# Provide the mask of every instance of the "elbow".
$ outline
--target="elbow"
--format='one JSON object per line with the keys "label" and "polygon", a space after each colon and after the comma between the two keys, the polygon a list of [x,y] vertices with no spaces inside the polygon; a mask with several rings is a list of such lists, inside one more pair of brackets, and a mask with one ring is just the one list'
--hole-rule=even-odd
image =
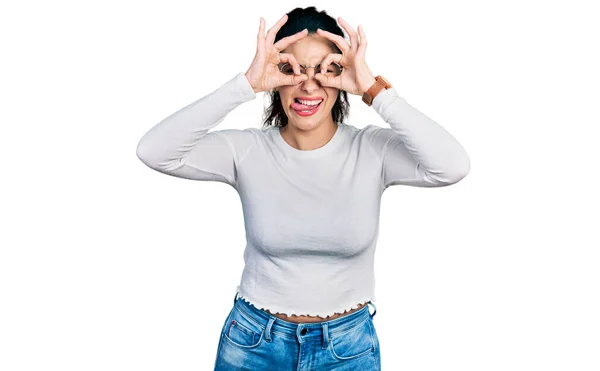
{"label": "elbow", "polygon": [[461,156],[453,159],[445,166],[443,170],[435,171],[425,171],[425,176],[431,187],[443,187],[455,184],[459,182],[467,176],[470,171],[470,158],[466,153]]}
{"label": "elbow", "polygon": [[150,157],[146,148],[145,141],[143,137],[138,143],[136,149],[136,155],[140,161],[149,166],[150,161]]}
{"label": "elbow", "polygon": [[469,174],[471,165],[470,164],[470,158],[467,154],[463,152],[462,156],[455,158],[451,163],[446,174],[446,185],[450,185],[455,184],[462,180]]}
{"label": "elbow", "polygon": [[151,146],[148,142],[144,136],[138,143],[136,149],[136,155],[140,161],[150,168],[154,169],[158,169],[160,161],[157,157],[157,150]]}
{"label": "elbow", "polygon": [[142,138],[138,143],[136,149],[136,155],[140,161],[150,168],[163,173],[167,173],[176,169],[182,166],[182,164],[185,160],[178,157],[170,157],[167,152],[160,147],[156,146],[156,144],[149,141],[145,138]]}

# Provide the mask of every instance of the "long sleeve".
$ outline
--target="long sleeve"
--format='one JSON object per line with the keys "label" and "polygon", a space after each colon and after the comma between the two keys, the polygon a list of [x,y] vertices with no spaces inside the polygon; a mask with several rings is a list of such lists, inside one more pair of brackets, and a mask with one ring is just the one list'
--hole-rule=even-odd
{"label": "long sleeve", "polygon": [[400,97],[395,89],[391,88],[383,91],[374,98],[372,106],[390,127],[379,130],[373,135],[372,142],[375,149],[379,153],[382,160],[382,175],[383,189],[393,185],[404,185],[422,187],[438,187],[450,185],[456,183],[465,177],[470,171],[470,159],[466,151],[456,139],[440,125],[406,102],[404,98]]}
{"label": "long sleeve", "polygon": [[231,129],[208,132],[210,129],[218,125],[226,116],[230,112],[242,103],[254,99],[256,95],[244,74],[240,73],[211,93],[201,98],[172,114],[154,126],[142,137],[137,146],[136,154],[141,161],[149,167],[159,172],[178,177],[196,180],[209,180],[223,182],[236,187],[236,164],[238,160],[234,140],[244,133],[242,130]]}

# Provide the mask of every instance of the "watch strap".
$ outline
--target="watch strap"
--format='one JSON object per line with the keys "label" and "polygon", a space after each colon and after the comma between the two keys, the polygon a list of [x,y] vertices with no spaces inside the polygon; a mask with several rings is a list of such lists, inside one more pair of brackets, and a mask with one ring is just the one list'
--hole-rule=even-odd
{"label": "watch strap", "polygon": [[380,75],[374,78],[376,79],[375,83],[363,94],[362,100],[369,106],[371,106],[374,99],[379,93],[385,89],[388,89],[392,87],[392,85]]}

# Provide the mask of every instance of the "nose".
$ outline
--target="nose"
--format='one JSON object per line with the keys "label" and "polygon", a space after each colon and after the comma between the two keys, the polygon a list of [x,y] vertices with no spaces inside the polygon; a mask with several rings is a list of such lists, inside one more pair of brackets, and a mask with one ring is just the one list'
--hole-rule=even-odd
{"label": "nose", "polygon": [[313,92],[319,89],[320,85],[319,81],[315,78],[315,67],[308,67],[304,69],[307,76],[307,78],[302,84],[302,90],[303,90],[309,93]]}

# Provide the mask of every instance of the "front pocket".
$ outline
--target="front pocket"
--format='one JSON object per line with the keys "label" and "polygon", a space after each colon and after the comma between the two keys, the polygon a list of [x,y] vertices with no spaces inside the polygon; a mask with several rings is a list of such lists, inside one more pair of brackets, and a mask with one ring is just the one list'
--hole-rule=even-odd
{"label": "front pocket", "polygon": [[227,321],[223,335],[228,342],[235,346],[243,348],[252,348],[258,346],[262,339],[262,335],[263,331],[258,327],[253,324],[247,319],[239,311],[235,310]]}
{"label": "front pocket", "polygon": [[350,330],[330,336],[329,341],[329,348],[334,357],[339,360],[348,360],[353,359],[370,354],[374,351],[374,343],[370,326],[367,319]]}

